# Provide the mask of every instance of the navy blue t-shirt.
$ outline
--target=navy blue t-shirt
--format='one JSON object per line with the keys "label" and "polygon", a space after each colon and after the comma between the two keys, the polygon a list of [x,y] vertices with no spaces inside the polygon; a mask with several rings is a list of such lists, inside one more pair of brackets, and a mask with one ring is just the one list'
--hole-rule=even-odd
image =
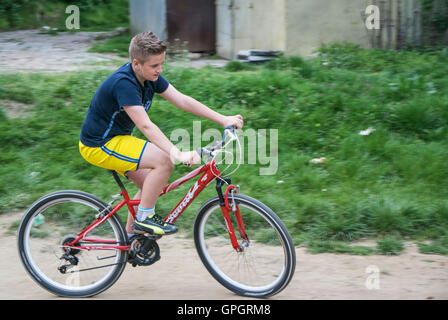
{"label": "navy blue t-shirt", "polygon": [[80,139],[83,144],[90,147],[100,147],[117,135],[130,135],[134,129],[135,125],[122,107],[129,106],[142,105],[147,112],[151,105],[154,93],[162,93],[168,88],[169,84],[160,74],[155,82],[146,80],[143,87],[133,72],[131,63],[126,63],[107,78],[100,86],[97,90],[91,102],[81,130]]}

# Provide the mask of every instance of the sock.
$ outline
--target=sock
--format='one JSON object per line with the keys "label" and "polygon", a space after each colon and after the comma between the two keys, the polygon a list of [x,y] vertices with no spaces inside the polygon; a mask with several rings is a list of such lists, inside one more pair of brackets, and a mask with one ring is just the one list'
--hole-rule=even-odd
{"label": "sock", "polygon": [[127,233],[128,239],[129,239],[136,234],[132,233]]}
{"label": "sock", "polygon": [[155,214],[155,206],[151,208],[144,208],[139,205],[137,214],[136,219],[140,222],[144,221],[147,217],[151,217],[150,218]]}

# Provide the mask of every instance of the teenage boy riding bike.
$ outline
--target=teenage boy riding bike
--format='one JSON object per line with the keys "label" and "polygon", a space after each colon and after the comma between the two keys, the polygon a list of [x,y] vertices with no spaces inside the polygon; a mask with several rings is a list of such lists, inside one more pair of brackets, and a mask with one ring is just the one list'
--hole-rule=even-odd
{"label": "teenage boy riding bike", "polygon": [[[80,152],[84,159],[95,166],[117,171],[135,183],[140,188],[134,198],[141,198],[136,220],[129,213],[126,229],[130,236],[136,230],[154,234],[165,235],[175,233],[178,227],[163,221],[155,212],[155,206],[159,195],[172,173],[175,159],[191,167],[201,162],[197,151],[181,152],[150,119],[147,112],[150,108],[155,92],[180,109],[215,122],[223,127],[234,126],[238,129],[243,128],[243,119],[242,115],[226,116],[214,111],[191,97],[183,94],[174,88],[161,74],[167,46],[152,32],[145,32],[137,35],[130,42],[129,53],[131,62],[126,63],[108,77],[97,90],[91,102],[81,130],[79,145]],[[135,125],[149,141],[142,140],[131,135]]]}

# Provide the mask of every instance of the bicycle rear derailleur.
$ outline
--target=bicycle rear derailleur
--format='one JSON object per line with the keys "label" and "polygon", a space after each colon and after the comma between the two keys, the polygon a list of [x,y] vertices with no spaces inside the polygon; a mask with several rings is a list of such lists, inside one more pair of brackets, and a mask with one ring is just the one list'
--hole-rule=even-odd
{"label": "bicycle rear derailleur", "polygon": [[137,234],[133,236],[129,239],[130,245],[130,250],[128,256],[128,261],[133,267],[138,266],[148,266],[154,263],[160,259],[160,250],[158,245],[156,241],[159,238],[155,237],[147,236]]}

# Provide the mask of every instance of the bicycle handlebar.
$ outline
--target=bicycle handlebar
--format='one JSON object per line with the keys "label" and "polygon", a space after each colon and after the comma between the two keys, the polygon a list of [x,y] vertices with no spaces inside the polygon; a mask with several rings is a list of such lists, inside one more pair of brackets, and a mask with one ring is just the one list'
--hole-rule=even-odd
{"label": "bicycle handlebar", "polygon": [[207,148],[203,147],[196,149],[201,158],[204,154],[209,156],[211,158],[215,157],[214,156],[213,152],[222,148],[223,147],[227,136],[230,135],[232,139],[236,139],[236,134],[237,130],[235,126],[227,126],[224,130],[222,137],[222,139],[220,142],[216,143],[211,146]]}

